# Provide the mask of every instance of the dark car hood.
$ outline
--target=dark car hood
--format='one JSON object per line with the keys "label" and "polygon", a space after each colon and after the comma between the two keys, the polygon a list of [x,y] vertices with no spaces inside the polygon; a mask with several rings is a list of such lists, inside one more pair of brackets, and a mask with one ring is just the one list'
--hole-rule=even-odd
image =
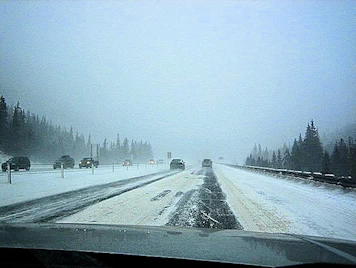
{"label": "dark car hood", "polygon": [[149,226],[103,225],[79,224],[44,224],[0,224],[0,248],[13,248],[40,249],[106,253],[117,254],[146,256],[205,261],[272,267],[316,263],[356,264],[356,241],[284,234],[278,234],[251,232],[238,230],[208,229],[183,228],[163,226],[159,227]]}

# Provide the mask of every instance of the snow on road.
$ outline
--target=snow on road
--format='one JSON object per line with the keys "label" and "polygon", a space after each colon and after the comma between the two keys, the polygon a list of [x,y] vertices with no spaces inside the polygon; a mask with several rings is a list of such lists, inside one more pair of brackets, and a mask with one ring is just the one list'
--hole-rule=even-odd
{"label": "snow on road", "polygon": [[175,210],[175,205],[179,202],[184,193],[196,189],[203,183],[204,175],[197,175],[189,169],[151,184],[127,192],[89,207],[80,212],[58,221],[60,223],[88,223],[111,224],[147,225],[154,226],[160,226],[165,225],[169,220],[170,213]]}
{"label": "snow on road", "polygon": [[[213,168],[219,183],[226,196],[226,200],[237,219],[246,231],[302,234],[356,240],[356,190],[343,188],[336,185],[329,185],[308,180],[274,176],[261,173],[250,172],[228,166],[215,164]],[[127,224],[163,225],[167,223],[170,214],[175,208],[183,194],[202,185],[204,180],[204,174],[199,175],[200,167],[196,167],[178,173],[168,179],[164,179],[104,201],[62,220],[64,222],[77,222]],[[99,167],[93,175],[90,170],[68,170],[62,179],[59,171],[43,172],[18,172],[13,178],[13,183],[9,185],[5,172],[0,177],[0,206],[7,205],[95,185],[111,182],[163,171],[170,172],[167,166],[159,167],[118,169],[114,172],[109,168]]]}
{"label": "snow on road", "polygon": [[276,233],[281,232],[297,234],[303,234],[352,240],[356,240],[356,190],[343,188],[339,186],[310,181],[306,179],[299,179],[283,177],[276,177],[269,175],[251,172],[227,166],[215,165],[214,170],[219,179],[222,190],[227,194],[227,201],[245,230]]}
{"label": "snow on road", "polygon": [[[356,191],[351,189],[346,190],[338,186],[312,182],[305,179],[282,178],[247,171],[227,166],[215,164],[213,168],[219,183],[226,195],[226,199],[231,209],[245,230],[261,232],[302,234],[356,240],[356,231],[354,227],[356,223]],[[179,200],[179,192],[183,193],[192,189],[197,189],[203,182],[204,176],[197,176],[195,172],[187,171],[177,174],[173,178],[165,179],[105,201],[91,207],[62,221],[65,222],[131,224],[158,225],[163,225],[168,222],[170,212],[174,211],[174,206]],[[157,198],[157,202],[152,202],[153,198]],[[143,197],[138,199],[137,196]]]}
{"label": "snow on road", "polygon": [[126,179],[155,173],[163,171],[169,171],[169,167],[166,165],[155,165],[151,166],[145,165],[140,166],[122,167],[118,166],[113,169],[111,165],[106,166],[102,165],[95,169],[93,174],[91,169],[64,169],[64,178],[61,177],[61,171],[59,170],[27,171],[21,170],[17,172],[12,172],[11,185],[8,181],[7,171],[0,173],[0,207],[25,201],[62,193],[87,187],[95,185],[103,184]]}

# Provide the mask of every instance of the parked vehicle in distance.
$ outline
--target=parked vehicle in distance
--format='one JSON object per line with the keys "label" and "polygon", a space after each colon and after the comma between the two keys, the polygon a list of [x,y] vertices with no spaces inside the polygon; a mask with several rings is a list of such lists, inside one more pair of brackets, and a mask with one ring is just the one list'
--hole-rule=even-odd
{"label": "parked vehicle in distance", "polygon": [[74,168],[75,163],[74,158],[73,158],[69,155],[64,155],[54,161],[53,166],[54,169],[59,168],[61,168],[62,162],[64,168]]}
{"label": "parked vehicle in distance", "polygon": [[122,166],[132,166],[132,160],[130,159],[126,159],[122,164]]}
{"label": "parked vehicle in distance", "polygon": [[170,163],[170,168],[171,170],[178,169],[185,170],[185,161],[184,163],[183,159],[172,159]]}
{"label": "parked vehicle in distance", "polygon": [[202,162],[202,167],[212,167],[212,165],[213,161],[210,159],[204,159]]}
{"label": "parked vehicle in distance", "polygon": [[30,170],[31,163],[30,162],[29,158],[25,156],[16,156],[7,160],[6,162],[2,163],[2,170],[3,172],[7,171],[8,165],[9,163],[10,165],[10,170],[13,170],[18,171],[21,169]]}
{"label": "parked vehicle in distance", "polygon": [[96,160],[92,157],[86,157],[81,160],[80,160],[79,164],[79,168],[84,168],[82,167],[88,168],[92,168],[93,165],[96,169],[97,168],[99,164],[99,160]]}

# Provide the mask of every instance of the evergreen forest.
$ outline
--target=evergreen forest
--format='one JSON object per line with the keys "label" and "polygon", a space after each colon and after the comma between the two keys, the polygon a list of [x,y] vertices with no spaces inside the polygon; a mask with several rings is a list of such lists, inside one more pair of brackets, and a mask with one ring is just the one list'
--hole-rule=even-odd
{"label": "evergreen forest", "polygon": [[304,138],[300,132],[299,137],[294,139],[293,144],[290,149],[286,144],[276,150],[269,151],[266,146],[263,150],[261,144],[255,145],[252,151],[245,161],[245,165],[274,168],[313,172],[330,173],[334,174],[339,177],[349,177],[356,178],[356,145],[354,140],[350,135],[346,141],[343,137],[335,141],[330,150],[330,146],[323,146],[315,123],[312,119],[307,125]]}
{"label": "evergreen forest", "polygon": [[20,102],[12,106],[7,104],[4,96],[0,95],[0,151],[8,155],[24,155],[30,158],[31,162],[44,163],[52,163],[54,160],[63,155],[69,155],[78,160],[90,156],[99,159],[101,163],[118,163],[128,158],[137,163],[145,163],[153,157],[153,151],[150,143],[148,142],[130,140],[125,137],[122,141],[118,132],[116,141],[109,141],[105,138],[101,144],[92,144],[90,133],[86,140],[84,134],[74,133],[73,128],[67,128],[56,125],[54,125],[43,116],[41,118],[37,115],[25,110],[20,106]]}

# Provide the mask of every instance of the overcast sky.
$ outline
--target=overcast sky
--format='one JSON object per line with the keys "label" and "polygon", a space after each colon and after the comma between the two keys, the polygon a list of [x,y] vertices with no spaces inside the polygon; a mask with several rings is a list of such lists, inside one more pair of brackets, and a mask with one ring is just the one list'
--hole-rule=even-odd
{"label": "overcast sky", "polygon": [[294,140],[300,133],[304,134],[308,122],[313,119],[320,132],[330,131],[356,121],[356,1],[191,1],[38,1],[0,1],[0,93],[10,105],[20,101],[22,108],[51,120],[53,124],[70,127],[87,137],[90,132],[93,142],[102,143],[105,138],[114,142],[118,132],[122,139],[150,141],[156,158],[164,158],[169,150],[173,156],[188,159],[224,157],[230,161],[243,162],[256,143],[275,149]]}

